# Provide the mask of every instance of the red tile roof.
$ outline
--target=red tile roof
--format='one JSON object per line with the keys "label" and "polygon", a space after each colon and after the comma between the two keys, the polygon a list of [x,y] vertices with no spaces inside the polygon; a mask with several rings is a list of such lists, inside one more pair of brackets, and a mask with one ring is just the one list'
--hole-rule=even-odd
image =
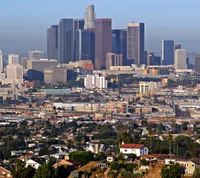
{"label": "red tile roof", "polygon": [[141,144],[124,144],[119,147],[121,148],[134,149],[140,149],[145,145]]}

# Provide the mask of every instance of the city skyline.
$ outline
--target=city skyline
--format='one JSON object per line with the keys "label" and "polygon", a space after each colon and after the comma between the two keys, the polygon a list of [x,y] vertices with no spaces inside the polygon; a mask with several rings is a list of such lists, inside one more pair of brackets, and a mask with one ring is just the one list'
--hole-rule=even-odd
{"label": "city skyline", "polygon": [[[46,53],[46,28],[55,23],[62,18],[84,18],[85,8],[88,4],[94,4],[97,18],[112,18],[113,24],[112,29],[123,29],[127,27],[127,24],[133,21],[138,22],[145,23],[145,50],[149,50],[155,52],[161,52],[161,40],[173,40],[177,43],[182,44],[183,48],[190,52],[194,51],[198,53],[200,52],[198,45],[200,42],[200,37],[198,34],[199,29],[198,24],[199,20],[195,18],[200,14],[197,8],[200,3],[199,1],[195,0],[191,3],[187,1],[181,1],[181,5],[177,2],[170,0],[166,2],[155,0],[150,2],[146,1],[135,2],[128,0],[124,3],[111,0],[108,3],[106,0],[98,1],[96,0],[92,1],[86,0],[80,1],[48,0],[48,5],[46,0],[37,0],[32,3],[22,0],[15,2],[12,1],[12,5],[10,5],[10,0],[4,1],[1,8],[2,15],[0,18],[2,23],[0,25],[0,48],[4,54],[15,53],[26,53],[26,51],[37,49],[42,50]],[[116,8],[110,11],[110,5],[115,2]],[[37,13],[33,13],[36,11],[29,11],[30,4],[33,9],[37,8]],[[170,13],[163,13],[163,11],[168,8],[170,9]],[[49,8],[42,8],[46,5]],[[134,11],[130,8],[134,6]],[[35,23],[30,23],[33,19]],[[128,11],[133,13],[124,13]],[[190,30],[189,36],[188,34],[188,30]],[[191,24],[185,23],[187,21]],[[40,6],[37,6],[39,2]]]}

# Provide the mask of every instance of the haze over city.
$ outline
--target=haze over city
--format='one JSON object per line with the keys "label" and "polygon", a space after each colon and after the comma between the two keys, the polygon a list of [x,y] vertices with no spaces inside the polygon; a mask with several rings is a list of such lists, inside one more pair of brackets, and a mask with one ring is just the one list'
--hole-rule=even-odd
{"label": "haze over city", "polygon": [[145,49],[157,52],[161,52],[161,41],[165,39],[173,40],[177,43],[181,43],[184,49],[185,49],[189,52],[200,52],[199,48],[200,38],[199,34],[200,26],[199,20],[200,12],[198,8],[200,4],[199,0],[187,1],[188,0],[176,1],[171,0],[165,1],[155,0],[151,1],[143,0],[137,1],[129,0],[123,1],[115,0],[95,0],[91,1],[87,0],[36,0],[32,1],[20,0],[16,1],[10,0],[3,0],[0,9],[1,13],[0,20],[0,49],[5,53],[3,54],[14,53],[23,54],[32,49],[39,49],[46,52],[46,29],[52,24],[57,24],[60,18],[84,18],[85,6],[90,3],[94,4],[97,18],[107,17],[112,19],[112,29],[126,29],[129,22],[141,22],[145,23]]}

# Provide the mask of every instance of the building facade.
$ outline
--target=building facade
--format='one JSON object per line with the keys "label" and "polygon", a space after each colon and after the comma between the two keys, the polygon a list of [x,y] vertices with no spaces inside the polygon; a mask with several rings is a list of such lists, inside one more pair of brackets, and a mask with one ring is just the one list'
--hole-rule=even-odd
{"label": "building facade", "polygon": [[115,43],[112,43],[112,49],[115,49],[111,52],[118,54],[123,54],[123,65],[126,65],[127,57],[127,30],[123,29],[114,29],[113,31],[112,29],[113,40],[111,40]]}
{"label": "building facade", "polygon": [[170,65],[174,64],[174,41],[170,40],[163,40],[162,43],[162,65]]}
{"label": "building facade", "polygon": [[95,20],[96,18],[95,9],[94,5],[91,4],[86,7],[86,11],[84,17],[85,24],[84,25],[84,29],[95,28]]}
{"label": "building facade", "polygon": [[187,58],[186,54],[186,50],[182,49],[177,49],[176,48],[175,53],[174,68],[177,69],[187,69],[186,60],[186,56]]}
{"label": "building facade", "polygon": [[84,60],[91,60],[91,52],[90,54],[91,48],[90,31],[88,30],[82,30],[78,29],[80,30],[76,30],[75,35],[75,61]]}
{"label": "building facade", "polygon": [[44,71],[44,82],[47,84],[55,84],[64,83],[64,85],[67,81],[67,70],[66,68],[56,67],[52,67],[48,68],[45,68]]}
{"label": "building facade", "polygon": [[153,92],[157,87],[157,86],[156,82],[139,82],[140,95],[141,94],[149,94],[153,93]]}
{"label": "building facade", "polygon": [[144,57],[144,41],[145,37],[144,35],[145,27],[144,23],[138,23],[132,22],[134,23],[128,23],[127,32],[127,63],[128,65],[133,64],[133,63],[137,65],[144,64],[145,64]]}
{"label": "building facade", "polygon": [[8,57],[8,64],[19,64],[19,55],[17,54],[9,54]]}
{"label": "building facade", "polygon": [[105,77],[97,75],[87,75],[84,79],[84,86],[89,89],[96,89],[94,88],[101,89],[107,89],[107,87],[108,83],[106,79],[105,81]]}
{"label": "building facade", "polygon": [[58,25],[58,48],[57,53],[58,57],[57,58],[60,64],[67,63],[69,63],[69,61],[73,61],[74,45],[74,23],[73,19],[61,19]]}
{"label": "building facade", "polygon": [[112,20],[110,19],[107,18],[103,19],[96,19],[95,22],[95,28],[96,26],[95,33],[95,69],[105,69],[106,67],[106,55],[108,52],[112,52],[112,30],[111,32]]}
{"label": "building facade", "polygon": [[37,71],[44,72],[44,69],[50,67],[54,67],[58,65],[58,61],[54,59],[49,60],[47,59],[42,59],[40,60],[28,60],[27,63],[27,69],[32,69]]}
{"label": "building facade", "polygon": [[3,55],[1,49],[0,52],[0,72],[1,74],[4,70],[3,59]]}
{"label": "building facade", "polygon": [[199,74],[200,70],[200,55],[196,56],[195,57],[195,63],[194,68],[195,72],[198,72]]}
{"label": "building facade", "polygon": [[29,51],[29,59],[34,59],[38,60],[43,59],[43,51],[37,50],[32,50],[34,51]]}
{"label": "building facade", "polygon": [[23,66],[22,66],[19,64],[10,64],[8,65],[7,66],[7,80],[11,82],[12,84],[12,82],[16,83],[14,82],[19,83],[23,83]]}
{"label": "building facade", "polygon": [[50,59],[57,59],[58,42],[58,25],[52,25],[51,27],[47,29],[47,58]]}
{"label": "building facade", "polygon": [[122,66],[123,60],[123,54],[108,53],[106,55],[106,69],[110,69],[111,66]]}

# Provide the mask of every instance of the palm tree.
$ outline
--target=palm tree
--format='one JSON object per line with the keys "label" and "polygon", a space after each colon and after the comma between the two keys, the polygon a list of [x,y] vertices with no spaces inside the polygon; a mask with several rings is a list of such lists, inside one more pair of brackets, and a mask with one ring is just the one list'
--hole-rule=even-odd
{"label": "palm tree", "polygon": [[171,160],[171,143],[173,140],[173,135],[169,134],[167,138],[168,142],[169,140],[169,144],[170,158],[170,162]]}
{"label": "palm tree", "polygon": [[130,143],[131,142],[131,138],[129,133],[121,131],[120,131],[117,136],[116,140],[119,145],[119,148],[121,146],[122,142],[126,143]]}
{"label": "palm tree", "polygon": [[152,130],[148,130],[148,135],[150,138],[150,150],[152,154],[152,136],[154,136],[154,132]]}

